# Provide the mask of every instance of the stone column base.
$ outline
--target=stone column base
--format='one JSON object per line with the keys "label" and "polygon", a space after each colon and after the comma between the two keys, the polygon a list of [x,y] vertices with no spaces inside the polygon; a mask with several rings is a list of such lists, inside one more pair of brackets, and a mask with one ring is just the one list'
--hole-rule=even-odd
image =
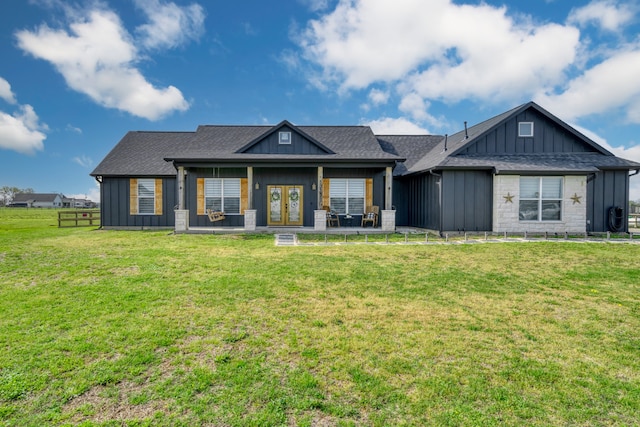
{"label": "stone column base", "polygon": [[245,210],[244,215],[244,227],[245,231],[255,231],[256,229],[256,223],[257,211],[255,210]]}
{"label": "stone column base", "polygon": [[381,210],[381,227],[382,231],[386,231],[395,232],[396,222],[395,218],[396,214],[396,210]]}
{"label": "stone column base", "polygon": [[189,210],[175,210],[175,232],[184,232],[188,231],[189,227]]}
{"label": "stone column base", "polygon": [[317,231],[326,231],[326,223],[327,219],[326,212],[325,210],[314,210],[314,230]]}

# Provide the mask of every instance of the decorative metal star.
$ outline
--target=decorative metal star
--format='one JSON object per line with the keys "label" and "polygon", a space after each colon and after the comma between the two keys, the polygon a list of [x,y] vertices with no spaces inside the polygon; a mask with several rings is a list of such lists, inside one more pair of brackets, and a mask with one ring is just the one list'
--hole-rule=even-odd
{"label": "decorative metal star", "polygon": [[578,196],[577,193],[573,193],[575,194],[569,199],[573,200],[573,204],[577,204],[575,203],[581,204],[581,200],[580,202],[581,196]]}
{"label": "decorative metal star", "polygon": [[503,196],[505,200],[505,203],[513,203],[513,198],[515,197],[514,195],[510,195],[510,192],[508,192],[506,196]]}

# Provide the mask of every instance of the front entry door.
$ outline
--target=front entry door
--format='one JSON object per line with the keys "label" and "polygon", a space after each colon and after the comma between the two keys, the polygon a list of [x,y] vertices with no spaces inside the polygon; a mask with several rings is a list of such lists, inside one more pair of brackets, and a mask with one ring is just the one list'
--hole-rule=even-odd
{"label": "front entry door", "polygon": [[303,226],[303,188],[299,185],[268,185],[268,198],[267,202],[268,210],[268,220],[267,222],[269,226]]}

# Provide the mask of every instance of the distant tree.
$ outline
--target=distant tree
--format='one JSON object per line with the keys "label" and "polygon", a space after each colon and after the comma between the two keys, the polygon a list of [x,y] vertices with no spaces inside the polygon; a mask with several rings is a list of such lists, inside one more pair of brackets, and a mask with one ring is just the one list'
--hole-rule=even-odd
{"label": "distant tree", "polygon": [[5,186],[0,187],[0,206],[6,206],[11,203],[17,193],[18,194],[24,193],[29,194],[34,193],[34,189],[30,188],[21,189],[17,187]]}

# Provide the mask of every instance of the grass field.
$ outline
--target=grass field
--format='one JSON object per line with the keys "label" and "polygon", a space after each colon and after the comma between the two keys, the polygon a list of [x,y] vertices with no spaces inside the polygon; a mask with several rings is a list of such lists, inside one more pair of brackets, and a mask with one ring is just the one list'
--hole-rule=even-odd
{"label": "grass field", "polygon": [[56,228],[55,211],[0,210],[0,426],[76,425],[189,426],[461,426],[627,426],[640,425],[640,246],[631,244],[552,242],[488,244],[481,245],[387,246],[374,245],[274,247],[273,236],[174,235],[166,231],[106,231],[89,228]]}

